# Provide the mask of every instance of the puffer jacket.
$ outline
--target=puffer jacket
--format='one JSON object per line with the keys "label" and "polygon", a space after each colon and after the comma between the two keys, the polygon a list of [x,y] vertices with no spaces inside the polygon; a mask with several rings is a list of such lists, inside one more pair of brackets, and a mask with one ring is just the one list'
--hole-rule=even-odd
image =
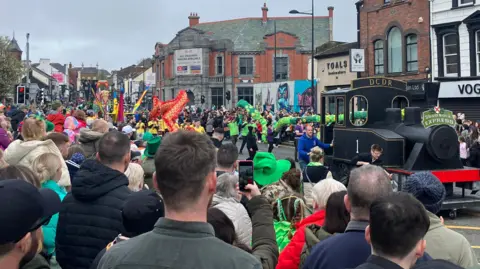
{"label": "puffer jacket", "polygon": [[85,160],[72,183],[72,189],[63,200],[57,225],[56,246],[56,258],[62,269],[88,269],[99,252],[119,234],[125,232],[122,220],[122,204],[131,193],[128,187],[129,182],[125,174],[110,168],[94,160]]}
{"label": "puffer jacket", "polygon": [[80,129],[79,138],[78,140],[82,149],[85,151],[85,158],[89,158],[95,155],[98,151],[98,143],[100,139],[104,134],[99,132],[93,131],[89,129],[83,128],[84,129]]}
{"label": "puffer jacket", "polygon": [[243,205],[238,201],[232,198],[224,198],[217,195],[214,195],[212,203],[213,207],[217,208],[227,215],[229,219],[233,222],[238,241],[243,244],[249,246],[251,245],[252,231],[252,223],[247,211]]}
{"label": "puffer jacket", "polygon": [[5,151],[4,154],[5,161],[10,165],[20,165],[25,166],[31,168],[33,161],[41,155],[45,153],[52,153],[59,157],[61,161],[62,171],[62,175],[60,180],[58,184],[63,187],[67,187],[71,185],[70,175],[66,164],[63,160],[63,157],[57,146],[56,146],[52,140],[40,141],[28,141],[14,140],[8,147]]}
{"label": "puffer jacket", "polygon": [[320,210],[322,211],[318,211],[304,219],[300,222],[296,223],[296,231],[290,242],[283,250],[280,254],[276,269],[284,269],[299,268],[300,261],[300,257],[303,248],[305,244],[305,228],[309,225],[315,224],[320,226],[323,225],[325,218],[325,210]]}

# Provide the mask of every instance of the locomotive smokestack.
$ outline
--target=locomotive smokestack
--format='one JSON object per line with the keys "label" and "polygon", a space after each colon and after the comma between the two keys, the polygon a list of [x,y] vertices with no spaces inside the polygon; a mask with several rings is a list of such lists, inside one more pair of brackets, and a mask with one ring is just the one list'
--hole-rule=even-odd
{"label": "locomotive smokestack", "polygon": [[421,111],[419,107],[406,107],[405,110],[404,124],[407,125],[412,125],[421,124]]}

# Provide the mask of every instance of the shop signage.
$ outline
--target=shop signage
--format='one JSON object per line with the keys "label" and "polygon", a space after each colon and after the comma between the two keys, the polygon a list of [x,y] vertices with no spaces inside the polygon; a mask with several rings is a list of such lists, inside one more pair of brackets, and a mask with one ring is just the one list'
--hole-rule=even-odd
{"label": "shop signage", "polygon": [[437,106],[432,109],[423,112],[422,119],[422,125],[426,128],[432,127],[433,126],[444,125],[455,126],[455,121],[453,117],[453,113],[452,112],[448,110],[442,109]]}
{"label": "shop signage", "polygon": [[202,62],[203,60],[202,49],[183,49],[181,50],[176,50],[174,54],[175,60],[176,71],[176,75],[197,75],[202,74]]}
{"label": "shop signage", "polygon": [[350,72],[365,72],[365,50],[363,49],[351,49],[350,52]]}
{"label": "shop signage", "polygon": [[328,75],[333,75],[346,74],[346,70],[348,66],[348,61],[346,60],[342,61],[340,61],[330,62],[326,63],[328,72]]}
{"label": "shop signage", "polygon": [[385,87],[398,89],[405,90],[406,88],[406,83],[402,81],[391,79],[379,77],[377,78],[365,78],[357,79],[352,81],[352,87],[355,88],[377,87]]}
{"label": "shop signage", "polygon": [[467,98],[480,97],[480,80],[474,80],[472,81],[458,81],[442,82],[440,83],[439,98]]}

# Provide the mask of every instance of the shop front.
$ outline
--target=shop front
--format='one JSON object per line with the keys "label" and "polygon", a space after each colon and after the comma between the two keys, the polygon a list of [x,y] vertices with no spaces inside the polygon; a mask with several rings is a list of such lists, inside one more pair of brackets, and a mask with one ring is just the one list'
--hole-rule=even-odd
{"label": "shop front", "polygon": [[480,80],[463,80],[459,81],[455,81],[441,82],[440,85],[438,98],[440,107],[450,110],[455,114],[460,112],[465,114],[465,119],[476,120],[480,120]]}

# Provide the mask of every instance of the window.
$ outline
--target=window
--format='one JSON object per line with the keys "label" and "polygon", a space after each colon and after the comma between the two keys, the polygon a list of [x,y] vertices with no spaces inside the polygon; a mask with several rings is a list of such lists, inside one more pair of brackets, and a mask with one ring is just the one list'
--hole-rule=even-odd
{"label": "window", "polygon": [[216,70],[216,74],[218,75],[222,75],[223,73],[223,57],[221,56],[217,56],[216,61],[217,68]]}
{"label": "window", "polygon": [[173,87],[171,90],[171,99],[174,99],[175,97],[175,90]]}
{"label": "window", "polygon": [[474,0],[459,0],[459,6],[468,5],[474,4]]}
{"label": "window", "polygon": [[253,58],[251,57],[240,57],[239,62],[239,74],[242,75],[253,75]]}
{"label": "window", "polygon": [[156,80],[160,80],[161,79],[160,76],[160,65],[158,64],[156,64],[156,71],[155,69],[156,73]]}
{"label": "window", "polygon": [[458,67],[459,63],[458,52],[458,48],[457,35],[452,33],[451,34],[447,34],[443,36],[444,52],[444,74],[448,76],[457,76],[458,74]]}
{"label": "window", "polygon": [[288,78],[288,67],[289,61],[288,57],[276,57],[274,58],[275,62],[275,79],[278,80],[287,80]]}
{"label": "window", "polygon": [[375,74],[383,74],[384,72],[384,42],[381,40],[379,40],[374,42],[374,53],[375,67],[374,65],[375,70]]}
{"label": "window", "polygon": [[165,62],[163,62],[162,61],[161,66],[162,78],[161,76],[162,80],[165,79]]}
{"label": "window", "polygon": [[211,105],[216,107],[217,109],[221,107],[223,104],[224,97],[223,88],[211,88],[211,95],[212,103]]}
{"label": "window", "polygon": [[477,75],[480,74],[480,30],[476,32],[476,59],[477,71]]}
{"label": "window", "polygon": [[406,54],[407,72],[419,71],[418,70],[418,54],[417,39],[417,35],[413,34],[406,36]]}
{"label": "window", "polygon": [[390,30],[390,31],[388,35],[388,72],[391,73],[398,73],[402,72],[402,35],[400,29],[396,27],[395,27]]}
{"label": "window", "polygon": [[365,125],[368,120],[368,102],[366,98],[364,96],[356,95],[356,96],[351,97],[349,106],[350,112],[349,119],[351,124],[355,126],[361,126]]}
{"label": "window", "polygon": [[398,108],[403,109],[409,106],[409,102],[407,98],[404,96],[396,96],[392,101],[392,108]]}
{"label": "window", "polygon": [[246,101],[250,104],[253,104],[253,87],[239,87],[237,88],[238,94],[238,100],[242,100],[242,99]]}

